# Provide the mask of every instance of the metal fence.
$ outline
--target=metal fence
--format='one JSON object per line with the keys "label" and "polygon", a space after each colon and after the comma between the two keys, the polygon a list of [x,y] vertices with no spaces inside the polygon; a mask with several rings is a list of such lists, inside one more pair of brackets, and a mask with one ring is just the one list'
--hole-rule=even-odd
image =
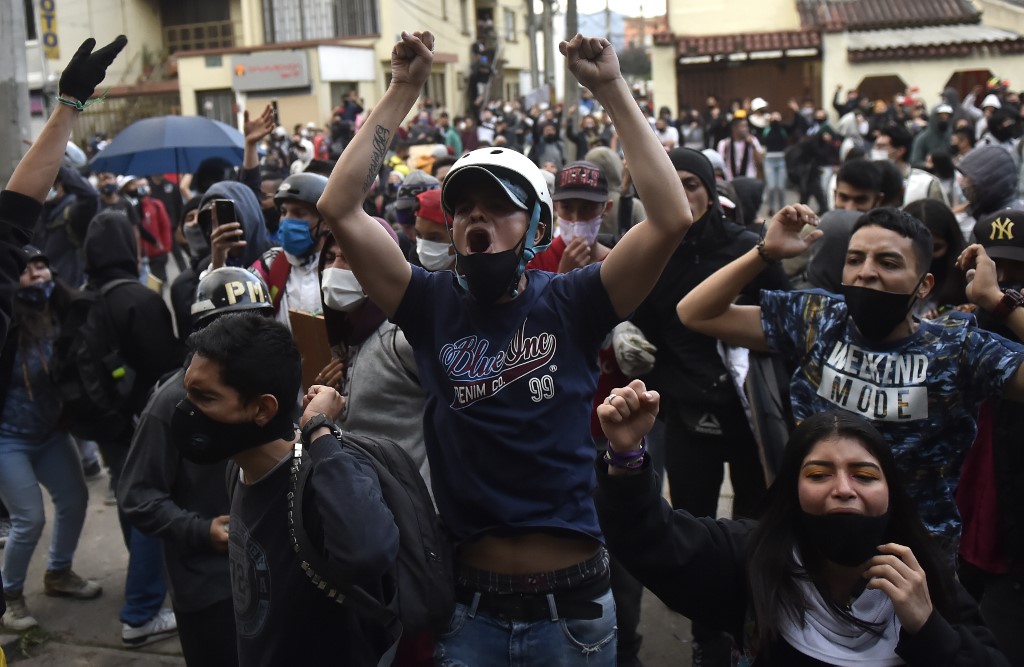
{"label": "metal fence", "polygon": [[93,136],[98,133],[103,133],[112,138],[131,123],[145,118],[177,114],[181,114],[180,95],[176,93],[138,95],[128,97],[108,98],[103,103],[92,106],[84,113],[80,114],[75,127],[73,137],[76,143],[86,149]]}

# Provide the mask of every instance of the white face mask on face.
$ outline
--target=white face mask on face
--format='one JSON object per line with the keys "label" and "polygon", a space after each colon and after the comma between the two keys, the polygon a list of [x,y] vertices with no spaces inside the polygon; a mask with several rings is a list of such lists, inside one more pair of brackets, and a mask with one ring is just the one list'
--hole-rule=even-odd
{"label": "white face mask on face", "polygon": [[322,280],[322,288],[325,307],[344,312],[350,312],[363,303],[368,298],[351,270],[329,267],[324,269]]}
{"label": "white face mask on face", "polygon": [[870,152],[870,159],[873,161],[877,161],[888,160],[890,159],[888,151],[883,150],[879,149],[872,149]]}
{"label": "white face mask on face", "polygon": [[572,221],[566,220],[560,217],[557,218],[558,228],[567,246],[575,237],[582,237],[588,246],[593,245],[599,231],[602,220],[600,215],[590,220],[580,221]]}
{"label": "white face mask on face", "polygon": [[430,271],[438,271],[446,269],[450,267],[455,256],[448,253],[451,244],[425,240],[419,237],[416,242],[416,246],[417,254],[423,267]]}

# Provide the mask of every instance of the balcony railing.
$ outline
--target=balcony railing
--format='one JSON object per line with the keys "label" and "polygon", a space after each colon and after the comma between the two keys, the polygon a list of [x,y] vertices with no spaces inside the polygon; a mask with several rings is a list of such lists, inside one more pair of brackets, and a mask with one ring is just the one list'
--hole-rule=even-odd
{"label": "balcony railing", "polygon": [[209,22],[177,25],[164,28],[164,44],[169,54],[179,51],[219,48],[228,48],[236,45],[236,31],[234,21],[215,21]]}

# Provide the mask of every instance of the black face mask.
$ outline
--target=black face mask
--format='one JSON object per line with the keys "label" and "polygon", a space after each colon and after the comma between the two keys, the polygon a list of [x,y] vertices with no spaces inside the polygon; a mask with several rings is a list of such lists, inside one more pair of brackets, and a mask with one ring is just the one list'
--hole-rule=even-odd
{"label": "black face mask", "polygon": [[49,300],[56,283],[52,280],[42,282],[22,287],[17,288],[16,296],[19,300],[34,309],[42,309]]}
{"label": "black face mask", "polygon": [[828,560],[839,565],[850,567],[858,566],[878,554],[877,548],[882,542],[888,524],[889,516],[888,512],[879,516],[871,516],[852,514],[835,514],[813,515],[801,510],[799,518],[799,526],[804,539],[822,556]]}
{"label": "black face mask", "polygon": [[518,269],[521,255],[521,243],[515,248],[495,253],[478,253],[467,255],[456,253],[456,271],[461,285],[480,303],[493,303],[506,294],[514,295],[521,275]]}
{"label": "black face mask", "polygon": [[949,125],[947,121],[936,121],[936,128],[938,132],[943,133],[947,130]]}
{"label": "black face mask", "polygon": [[261,427],[252,422],[238,423],[224,423],[209,418],[186,398],[179,402],[171,419],[171,429],[172,441],[184,458],[198,464],[215,464],[248,449],[280,439],[292,439],[295,433],[294,425],[287,414],[275,416],[267,425]]}
{"label": "black face mask", "polygon": [[899,294],[868,288],[841,284],[840,291],[845,299],[848,312],[863,337],[869,340],[880,340],[886,338],[904,319],[917,298],[917,285],[912,294]]}
{"label": "black face mask", "polygon": [[262,211],[265,226],[268,232],[272,234],[276,233],[280,224],[281,215],[280,210],[275,207],[270,208],[263,208]]}

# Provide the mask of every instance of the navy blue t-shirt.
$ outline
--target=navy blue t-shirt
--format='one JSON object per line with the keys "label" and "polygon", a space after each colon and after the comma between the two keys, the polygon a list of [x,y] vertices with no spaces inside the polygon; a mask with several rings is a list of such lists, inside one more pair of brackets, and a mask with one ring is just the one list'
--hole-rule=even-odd
{"label": "navy blue t-shirt", "polygon": [[528,270],[528,286],[517,298],[502,304],[479,304],[460,287],[452,271],[428,272],[413,265],[411,282],[394,317],[414,349],[421,380],[427,396],[423,428],[438,511],[459,542],[493,531],[546,528],[565,529],[602,539],[591,495],[595,482],[593,466],[595,451],[589,428],[591,402],[597,386],[599,345],[619,319],[600,279],[600,263],[564,274]]}

